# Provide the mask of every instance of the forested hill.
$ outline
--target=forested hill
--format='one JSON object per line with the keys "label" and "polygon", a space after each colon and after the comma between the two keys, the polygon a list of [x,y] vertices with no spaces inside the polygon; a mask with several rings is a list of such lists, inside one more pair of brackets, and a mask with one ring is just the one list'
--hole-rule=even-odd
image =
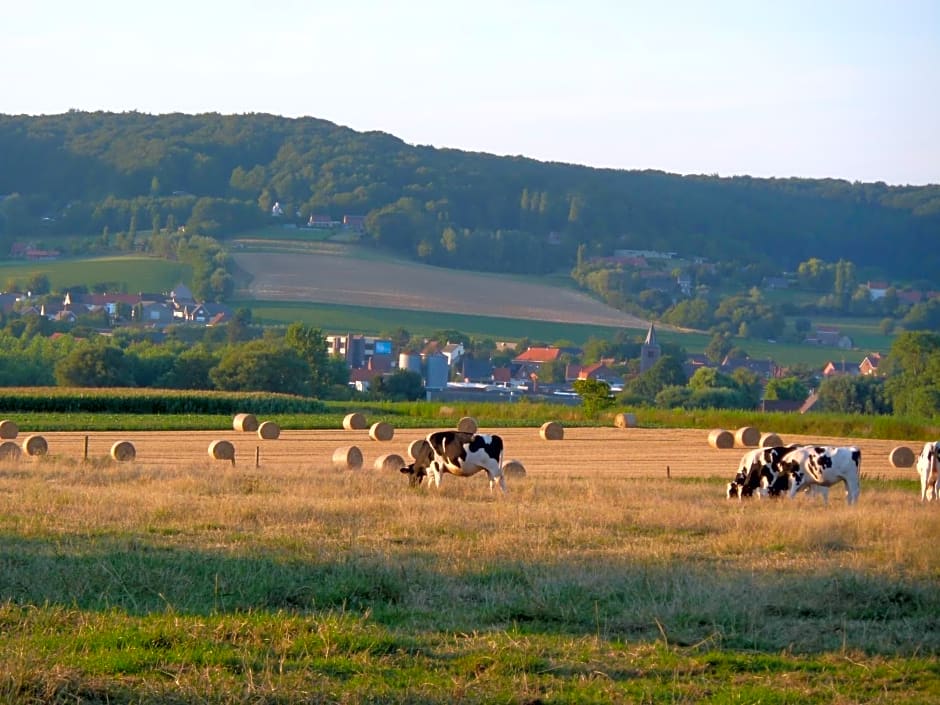
{"label": "forested hill", "polygon": [[610,255],[614,249],[657,249],[722,261],[770,260],[790,268],[813,256],[832,262],[843,257],[889,276],[908,278],[940,265],[935,239],[940,232],[940,185],[917,187],[827,180],[673,175],[658,171],[612,170],[411,145],[382,132],[361,133],[315,118],[290,119],[269,115],[90,113],[76,111],[53,116],[0,116],[0,257],[14,239],[68,234],[137,233],[178,225],[222,239],[271,221],[275,201],[284,209],[279,222],[305,224],[312,215],[341,220],[346,215],[366,216],[366,241],[434,264],[538,273],[572,266],[580,243],[586,255]]}

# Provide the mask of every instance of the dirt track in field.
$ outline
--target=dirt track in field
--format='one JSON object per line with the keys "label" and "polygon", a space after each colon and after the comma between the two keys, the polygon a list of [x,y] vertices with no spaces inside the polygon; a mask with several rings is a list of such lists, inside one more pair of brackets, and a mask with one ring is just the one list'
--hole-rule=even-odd
{"label": "dirt track in field", "polygon": [[237,265],[253,277],[247,293],[253,299],[275,301],[298,301],[465,314],[643,329],[648,326],[648,321],[616,310],[574,290],[515,280],[505,276],[454,270],[406,262],[359,259],[352,255],[323,253],[314,254],[241,252],[232,255]]}
{"label": "dirt track in field", "polygon": [[[671,478],[720,478],[730,480],[746,448],[719,450],[708,447],[706,430],[621,428],[565,428],[563,441],[542,441],[536,428],[493,429],[505,440],[505,460],[516,459],[523,463],[529,476],[560,474],[582,477],[601,475],[631,478],[664,478],[668,465]],[[308,468],[312,471],[332,471],[333,451],[355,444],[364,457],[363,470],[372,471],[376,457],[393,452],[406,458],[410,442],[423,437],[430,429],[396,430],[392,441],[382,442],[370,440],[367,430],[351,431],[339,430],[285,430],[277,440],[262,440],[252,433],[207,431],[181,432],[56,432],[45,434],[51,456],[80,461],[87,435],[89,460],[109,459],[110,448],[117,440],[130,440],[136,448],[135,464],[142,469],[182,465],[232,469],[229,462],[212,460],[207,452],[210,442],[220,439],[230,440],[236,448],[236,470],[255,470],[257,460],[259,469],[287,469]],[[862,472],[866,475],[917,480],[915,469],[894,469],[887,460],[892,447],[911,444],[902,441],[784,436],[784,442],[815,443],[830,445],[857,445],[863,452]]]}

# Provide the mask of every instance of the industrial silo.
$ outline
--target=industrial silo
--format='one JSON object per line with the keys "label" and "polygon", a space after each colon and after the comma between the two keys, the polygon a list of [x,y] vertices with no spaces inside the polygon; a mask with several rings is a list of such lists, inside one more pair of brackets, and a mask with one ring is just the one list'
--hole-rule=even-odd
{"label": "industrial silo", "polygon": [[425,385],[427,389],[431,389],[438,390],[446,388],[449,377],[449,366],[446,356],[440,353],[433,353],[424,356],[425,376]]}
{"label": "industrial silo", "polygon": [[414,372],[420,375],[423,368],[421,356],[417,353],[403,352],[399,356],[399,369]]}

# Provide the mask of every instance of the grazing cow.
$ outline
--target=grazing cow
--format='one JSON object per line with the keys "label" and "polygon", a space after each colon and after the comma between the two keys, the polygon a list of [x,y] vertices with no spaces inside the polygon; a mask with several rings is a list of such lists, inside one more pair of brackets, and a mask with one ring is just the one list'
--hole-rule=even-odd
{"label": "grazing cow", "polygon": [[506,492],[505,478],[502,472],[503,444],[502,438],[496,435],[480,434],[451,430],[431,432],[414,452],[415,456],[414,462],[401,468],[401,472],[409,475],[410,485],[418,485],[429,475],[428,486],[433,482],[439,488],[443,473],[466,477],[476,474],[483,469],[489,477],[490,492],[497,483],[502,493]]}
{"label": "grazing cow", "polygon": [[[856,503],[860,493],[860,473],[861,451],[856,447],[831,447],[805,446],[791,451],[784,455],[777,464],[780,474],[788,477],[789,497],[793,499],[800,490],[811,490],[816,487],[827,488],[841,481],[846,485],[848,505]],[[779,486],[780,477],[770,484]],[[828,491],[823,496],[824,502],[828,503]]]}
{"label": "grazing cow", "polygon": [[726,495],[727,499],[751,497],[760,488],[766,489],[759,496],[767,495],[774,496],[779,495],[786,487],[781,487],[775,483],[779,474],[776,470],[776,465],[785,454],[800,447],[797,445],[758,448],[745,454],[742,459],[735,477],[726,487]]}
{"label": "grazing cow", "polygon": [[940,500],[940,472],[938,472],[938,448],[940,442],[926,442],[916,464],[920,478],[921,486],[921,501]]}

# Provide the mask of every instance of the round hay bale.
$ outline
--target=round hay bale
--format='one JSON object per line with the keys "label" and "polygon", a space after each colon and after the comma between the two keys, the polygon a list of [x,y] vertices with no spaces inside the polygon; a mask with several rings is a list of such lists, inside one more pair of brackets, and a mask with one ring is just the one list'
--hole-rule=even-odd
{"label": "round hay bale", "polygon": [[255,415],[248,413],[238,413],[233,420],[233,427],[236,431],[252,433],[257,432],[259,424]]}
{"label": "round hay bale", "polygon": [[0,461],[15,461],[19,459],[21,455],[21,450],[19,445],[12,441],[8,440],[0,443]]}
{"label": "round hay bale", "polygon": [[128,441],[117,441],[112,446],[110,450],[110,454],[113,459],[122,462],[135,460],[136,454],[136,450],[133,444]]}
{"label": "round hay bale", "polygon": [[503,474],[508,477],[517,477],[526,475],[526,471],[524,465],[519,461],[514,459],[508,461],[503,464],[502,469]]}
{"label": "round hay bale", "polygon": [[466,416],[459,419],[457,426],[457,430],[463,432],[476,433],[478,429],[477,421],[472,417]]}
{"label": "round hay bale", "polygon": [[760,434],[759,446],[763,448],[770,447],[775,447],[784,445],[780,436],[774,433],[767,432]]}
{"label": "round hay bale", "polygon": [[734,436],[736,445],[743,447],[756,447],[760,440],[760,433],[758,429],[748,426],[747,426],[736,429]]}
{"label": "round hay bale", "polygon": [[343,422],[343,428],[346,430],[363,430],[369,427],[365,416],[362,413],[356,412],[345,415]]}
{"label": "round hay bale", "polygon": [[370,427],[369,436],[372,440],[379,441],[391,441],[394,435],[394,429],[391,424],[384,422],[376,422]]}
{"label": "round hay bale", "polygon": [[391,453],[378,456],[375,460],[373,466],[376,471],[391,472],[397,472],[406,465],[404,459],[398,454]]}
{"label": "round hay bale", "polygon": [[280,427],[274,421],[264,421],[258,427],[257,434],[260,439],[267,440],[273,440],[279,438],[280,432]]}
{"label": "round hay bale", "polygon": [[634,428],[638,426],[635,413],[617,413],[614,418],[614,425],[618,428]]}
{"label": "round hay bale", "polygon": [[23,441],[21,446],[24,453],[29,456],[39,456],[46,455],[48,451],[48,444],[44,437],[37,435],[28,435]]}
{"label": "round hay bale", "polygon": [[712,448],[721,449],[729,449],[734,447],[735,439],[733,434],[729,431],[722,429],[714,429],[708,433],[708,443]]}
{"label": "round hay bale", "polygon": [[13,420],[5,419],[0,421],[0,439],[14,439],[17,437],[19,430],[17,425]]}
{"label": "round hay bale", "polygon": [[414,460],[419,458],[422,453],[427,453],[430,449],[430,444],[424,439],[416,439],[409,444],[407,454]]}
{"label": "round hay bale", "polygon": [[213,440],[208,447],[208,454],[210,458],[217,460],[229,460],[234,466],[235,462],[235,447],[230,441],[224,440]]}
{"label": "round hay bale", "polygon": [[336,449],[333,453],[332,460],[334,467],[341,470],[357,470],[361,468],[363,461],[363,456],[361,450],[356,446],[349,446]]}
{"label": "round hay bale", "polygon": [[563,426],[559,422],[551,421],[543,424],[540,429],[539,434],[543,440],[554,441],[558,441],[563,440],[564,434]]}
{"label": "round hay bale", "polygon": [[915,461],[915,456],[913,450],[906,446],[899,446],[892,449],[889,455],[889,460],[893,468],[908,468],[914,465]]}

